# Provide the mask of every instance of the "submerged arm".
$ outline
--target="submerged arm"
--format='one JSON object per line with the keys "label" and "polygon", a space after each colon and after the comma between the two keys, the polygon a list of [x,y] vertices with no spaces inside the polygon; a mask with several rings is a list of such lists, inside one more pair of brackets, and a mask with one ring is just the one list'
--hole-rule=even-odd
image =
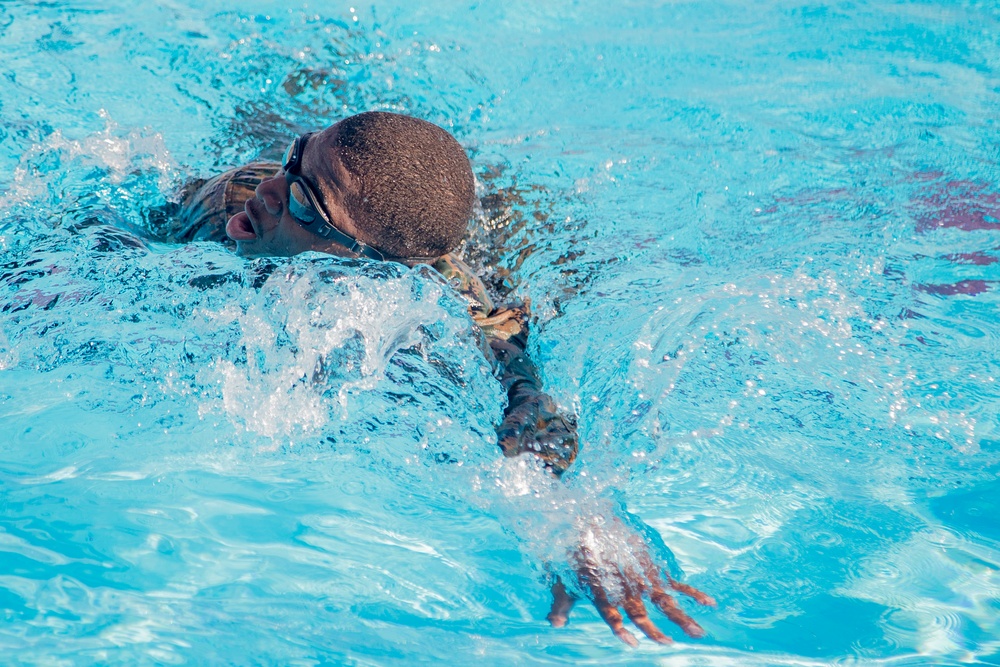
{"label": "submerged arm", "polygon": [[[715,605],[714,599],[698,590],[675,580],[658,564],[650,545],[642,534],[616,516],[596,518],[581,522],[579,545],[571,551],[570,561],[576,576],[577,590],[592,601],[601,617],[619,639],[634,647],[638,642],[626,628],[620,609],[650,639],[663,644],[672,641],[649,617],[644,598],[691,637],[702,637],[704,632],[697,622],[681,609],[668,591],[672,590],[692,598],[702,605]],[[553,473],[560,475],[573,463],[578,451],[576,424],[571,418],[561,415],[551,398],[542,391],[537,368],[525,351],[527,340],[527,308],[506,310],[519,313],[508,318],[516,321],[507,325],[508,337],[492,335],[489,344],[502,367],[501,380],[508,394],[508,404],[503,421],[498,429],[499,444],[507,457],[529,452],[541,458]],[[576,598],[557,577],[552,587],[553,603],[547,618],[554,627],[564,627]]]}
{"label": "submerged arm", "polygon": [[[580,532],[578,545],[570,550],[569,559],[575,575],[575,596],[557,576],[552,587],[553,603],[547,619],[556,627],[564,626],[578,594],[588,597],[616,636],[627,644],[636,645],[636,639],[625,627],[621,610],[649,638],[660,643],[672,641],[650,619],[644,602],[645,598],[690,636],[701,637],[705,631],[678,606],[669,590],[691,597],[701,605],[715,605],[714,600],[699,590],[677,581],[660,565],[651,544],[641,534],[613,513],[607,516],[582,517],[577,527]],[[502,422],[497,428],[498,444],[507,458],[529,453],[541,459],[549,470],[559,476],[572,464],[579,452],[575,420],[571,416],[560,414],[555,402],[543,391],[537,367],[527,353],[529,310],[525,304],[494,308],[481,281],[459,260],[447,256],[434,265],[468,301],[470,313],[485,335],[492,353],[499,365],[498,376],[507,394],[507,404]]]}
{"label": "submerged arm", "polygon": [[[716,601],[699,590],[675,580],[659,565],[650,544],[641,533],[615,515],[603,518],[595,517],[580,524],[580,542],[569,554],[578,592],[591,600],[602,618],[620,640],[632,646],[638,644],[634,635],[626,629],[621,611],[651,640],[664,644],[673,641],[660,630],[648,614],[644,598],[692,638],[705,635],[699,624],[680,608],[669,591],[679,592],[703,605],[714,606]],[[526,352],[528,332],[528,312],[526,306],[495,310],[481,325],[489,335],[490,346],[501,367],[500,379],[507,392],[508,402],[503,421],[497,430],[499,444],[505,455],[511,457],[528,451],[541,459],[554,474],[561,475],[573,462],[579,450],[575,420],[560,414],[554,402],[542,389],[537,368]],[[557,576],[552,587],[553,603],[547,618],[554,627],[564,627],[576,598]]]}

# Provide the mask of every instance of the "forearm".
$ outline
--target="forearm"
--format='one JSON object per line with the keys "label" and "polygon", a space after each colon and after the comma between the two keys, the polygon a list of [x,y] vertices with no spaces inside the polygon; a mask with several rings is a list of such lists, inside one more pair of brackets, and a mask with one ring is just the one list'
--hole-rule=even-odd
{"label": "forearm", "polygon": [[572,464],[578,452],[578,441],[575,423],[571,417],[560,414],[555,402],[543,391],[537,368],[526,352],[527,332],[526,326],[523,331],[507,339],[492,339],[489,344],[501,366],[500,380],[507,392],[508,403],[504,413],[504,420],[497,429],[499,445],[506,456],[511,457],[528,452],[542,459],[555,474],[560,475]]}

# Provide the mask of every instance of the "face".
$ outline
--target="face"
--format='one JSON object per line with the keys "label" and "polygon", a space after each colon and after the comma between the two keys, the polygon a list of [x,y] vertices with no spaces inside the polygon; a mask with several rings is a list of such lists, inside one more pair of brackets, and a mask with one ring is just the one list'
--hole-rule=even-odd
{"label": "face", "polygon": [[[322,238],[304,229],[289,212],[288,202],[289,190],[283,169],[272,177],[264,180],[256,187],[255,196],[246,201],[244,211],[231,217],[226,228],[227,235],[237,243],[237,254],[245,256],[290,256],[311,250],[349,257],[357,256],[340,244]],[[336,145],[337,129],[335,124],[321,133],[310,136],[306,143],[299,172],[319,197],[324,211],[341,231],[364,242],[370,241],[358,228],[348,209],[346,202],[357,193],[357,184],[342,162]]]}

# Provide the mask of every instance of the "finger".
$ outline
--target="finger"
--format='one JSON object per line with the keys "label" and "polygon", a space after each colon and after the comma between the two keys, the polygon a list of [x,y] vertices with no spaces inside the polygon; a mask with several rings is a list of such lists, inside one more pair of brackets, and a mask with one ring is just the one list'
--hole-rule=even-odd
{"label": "finger", "polygon": [[659,630],[651,620],[643,603],[641,597],[628,596],[622,604],[629,618],[648,638],[661,644],[667,644],[672,643],[672,639]]}
{"label": "finger", "polygon": [[[675,590],[692,598],[700,604],[707,606],[716,606],[716,601],[710,596],[692,586],[677,581],[668,575],[666,575],[666,579],[670,587]],[[663,586],[660,576],[660,569],[655,566],[647,550],[643,547],[640,559],[645,575],[654,587],[662,590]],[[638,537],[633,537],[631,541],[634,546],[638,542],[643,546]]]}
{"label": "finger", "polygon": [[623,618],[617,607],[610,602],[604,588],[592,578],[590,585],[595,607],[602,618],[620,640],[632,647],[638,647],[638,641],[633,634],[626,629],[623,624]]}
{"label": "finger", "polygon": [[606,601],[602,603],[595,601],[595,605],[602,618],[619,640],[634,648],[638,646],[638,641],[634,635],[624,627],[622,615],[615,606]]}
{"label": "finger", "polygon": [[581,549],[582,557],[578,563],[578,575],[581,583],[589,587],[594,605],[599,614],[615,635],[623,642],[634,648],[638,646],[638,641],[633,634],[626,629],[623,624],[623,618],[616,606],[611,603],[606,592],[600,583],[598,575],[592,564],[593,560],[589,557],[589,550]]}
{"label": "finger", "polygon": [[677,581],[668,576],[667,578],[671,588],[684,594],[694,599],[700,604],[713,607],[717,606],[715,599],[694,587]]}
{"label": "finger", "polygon": [[[678,607],[673,598],[664,590],[659,575],[659,571],[653,564],[647,553],[641,559],[647,577],[652,584],[650,597],[653,602],[669,619],[680,627],[685,633],[694,638],[704,637],[705,631],[691,617]],[[693,597],[702,604],[714,604],[714,600],[695,588],[678,582],[667,575],[666,579],[671,587]]]}
{"label": "finger", "polygon": [[635,625],[640,628],[647,637],[662,644],[672,643],[672,639],[659,630],[649,617],[642,599],[644,593],[647,589],[647,583],[636,570],[630,567],[625,569],[621,581],[622,587],[625,593],[625,599],[622,605],[626,613]]}
{"label": "finger", "polygon": [[548,615],[547,619],[553,627],[560,628],[565,626],[568,622],[568,616],[577,599],[570,595],[566,590],[565,586],[557,579],[551,590],[553,598],[552,606]]}
{"label": "finger", "polygon": [[672,597],[657,585],[652,591],[650,597],[653,602],[671,621],[677,625],[688,635],[693,638],[700,638],[705,635],[705,631],[693,619],[677,606]]}

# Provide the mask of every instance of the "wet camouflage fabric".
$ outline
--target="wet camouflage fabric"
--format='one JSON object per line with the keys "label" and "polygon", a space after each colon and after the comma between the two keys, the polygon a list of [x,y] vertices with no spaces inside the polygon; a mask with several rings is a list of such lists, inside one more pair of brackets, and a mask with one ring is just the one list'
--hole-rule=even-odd
{"label": "wet camouflage fabric", "polygon": [[[450,253],[436,261],[433,266],[466,301],[471,317],[483,332],[491,353],[497,362],[498,376],[507,393],[508,401],[503,420],[497,430],[499,444],[505,456],[512,457],[528,451],[542,459],[547,467],[557,474],[564,472],[577,456],[578,446],[575,424],[571,418],[561,415],[552,399],[543,392],[537,369],[526,353],[530,310],[525,304],[494,305],[483,283],[469,266]],[[182,208],[172,240],[178,242],[203,241],[229,242],[224,227],[231,216],[244,209],[244,202],[255,194],[256,184],[280,170],[280,164],[269,162],[256,162],[230,171],[208,180],[190,184],[182,194]]]}

